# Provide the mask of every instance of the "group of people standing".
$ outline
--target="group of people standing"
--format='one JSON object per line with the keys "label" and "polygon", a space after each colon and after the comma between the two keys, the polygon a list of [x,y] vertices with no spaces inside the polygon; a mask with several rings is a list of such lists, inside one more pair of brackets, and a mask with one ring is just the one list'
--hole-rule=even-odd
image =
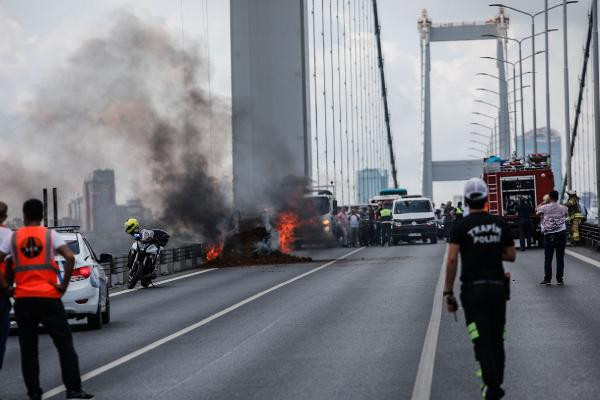
{"label": "group of people standing", "polygon": [[392,202],[379,202],[377,206],[362,206],[342,207],[335,213],[334,230],[335,235],[343,246],[351,247],[366,246],[373,246],[377,245],[382,246],[389,245],[391,241],[392,227]]}
{"label": "group of people standing", "polygon": [[442,203],[439,209],[436,209],[434,213],[436,222],[439,226],[443,227],[443,236],[449,241],[450,234],[452,230],[453,224],[457,221],[461,220],[465,214],[465,210],[461,201],[457,202],[457,206],[454,207],[451,200],[445,203]]}

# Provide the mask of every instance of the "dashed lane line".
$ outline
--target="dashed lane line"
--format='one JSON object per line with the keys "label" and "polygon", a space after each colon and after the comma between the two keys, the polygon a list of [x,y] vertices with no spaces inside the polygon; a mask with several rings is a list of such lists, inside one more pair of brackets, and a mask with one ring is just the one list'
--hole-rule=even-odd
{"label": "dashed lane line", "polygon": [[431,315],[419,363],[411,400],[429,400],[431,395],[431,391],[436,353],[441,320],[443,297],[443,286],[445,280],[448,248],[446,245],[446,250],[435,291]]}
{"label": "dashed lane line", "polygon": [[[346,254],[334,260],[306,272],[247,298],[216,313],[200,321],[178,331],[119,358],[103,366],[97,368],[81,376],[82,383],[87,381],[103,373],[115,368],[178,338],[199,328],[241,307],[270,293],[319,271],[364,249],[364,246]],[[43,395],[42,399],[48,399],[65,391],[64,384],[48,391]]]}

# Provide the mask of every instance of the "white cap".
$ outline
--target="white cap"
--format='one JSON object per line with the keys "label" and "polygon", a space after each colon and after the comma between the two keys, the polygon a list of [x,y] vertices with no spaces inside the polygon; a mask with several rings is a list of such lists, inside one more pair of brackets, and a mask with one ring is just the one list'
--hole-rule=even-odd
{"label": "white cap", "polygon": [[466,184],[464,190],[464,198],[471,200],[481,200],[488,197],[488,187],[486,183],[482,179],[478,178],[471,178]]}

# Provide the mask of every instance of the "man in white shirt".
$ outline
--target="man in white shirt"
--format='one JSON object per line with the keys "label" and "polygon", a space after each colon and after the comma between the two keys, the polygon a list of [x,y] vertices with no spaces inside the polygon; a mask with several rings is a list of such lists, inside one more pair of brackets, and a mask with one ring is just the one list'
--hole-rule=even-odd
{"label": "man in white shirt", "polygon": [[[9,334],[10,326],[10,322],[9,313],[11,308],[11,304],[9,298],[9,291],[0,291],[0,370],[2,369],[7,339]],[[10,243],[10,238],[12,234],[12,231],[4,225],[7,215],[8,208],[6,204],[0,201],[0,246],[4,243]],[[7,280],[6,268],[5,261],[0,264],[0,273],[3,279]]]}

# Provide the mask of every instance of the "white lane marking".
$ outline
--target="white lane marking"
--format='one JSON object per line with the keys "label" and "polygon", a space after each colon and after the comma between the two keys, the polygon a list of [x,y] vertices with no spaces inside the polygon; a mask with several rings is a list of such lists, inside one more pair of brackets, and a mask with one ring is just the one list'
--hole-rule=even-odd
{"label": "white lane marking", "polygon": [[436,352],[440,327],[443,298],[443,289],[446,273],[446,268],[448,253],[448,246],[446,246],[446,251],[434,295],[432,311],[419,363],[418,369],[412,394],[411,400],[429,400],[431,395],[431,390]]}
{"label": "white lane marking", "polygon": [[[101,374],[117,367],[129,361],[153,350],[165,344],[199,328],[237,309],[274,291],[323,269],[364,249],[363,246],[336,259],[272,287],[247,298],[212,315],[200,321],[178,331],[117,359],[105,365],[95,369],[81,376],[82,383],[87,381]],[[62,385],[45,392],[42,399],[47,399],[52,397],[65,391],[64,385]]]}
{"label": "white lane marking", "polygon": [[598,268],[600,268],[600,262],[596,260],[578,253],[568,249],[564,251],[567,254],[582,261],[586,262]]}
{"label": "white lane marking", "polygon": [[[191,277],[212,271],[217,270],[217,268],[210,268],[212,269],[207,269],[183,275],[168,279],[159,281],[155,283],[160,284],[167,283]],[[139,286],[132,289],[128,289],[113,293],[109,294],[109,297],[114,297],[133,292],[138,290],[143,287]]]}

